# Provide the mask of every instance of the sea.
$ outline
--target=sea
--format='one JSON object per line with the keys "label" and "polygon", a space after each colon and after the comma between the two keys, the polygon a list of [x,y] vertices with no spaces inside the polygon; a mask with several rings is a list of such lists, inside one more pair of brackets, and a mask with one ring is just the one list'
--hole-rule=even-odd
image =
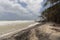
{"label": "sea", "polygon": [[19,20],[15,21],[0,21],[0,27],[2,25],[6,25],[10,24],[19,23],[31,22],[35,22],[32,20]]}

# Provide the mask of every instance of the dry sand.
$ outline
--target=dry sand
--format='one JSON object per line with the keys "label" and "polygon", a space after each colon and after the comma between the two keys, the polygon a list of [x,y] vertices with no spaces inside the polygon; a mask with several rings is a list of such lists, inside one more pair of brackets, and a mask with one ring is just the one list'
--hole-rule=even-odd
{"label": "dry sand", "polygon": [[34,26],[31,26],[33,27],[19,32],[14,35],[11,35],[13,36],[9,38],[5,38],[5,40],[60,40],[60,27],[54,26],[54,24],[52,23],[44,23],[46,24],[41,24],[43,25],[39,24]]}

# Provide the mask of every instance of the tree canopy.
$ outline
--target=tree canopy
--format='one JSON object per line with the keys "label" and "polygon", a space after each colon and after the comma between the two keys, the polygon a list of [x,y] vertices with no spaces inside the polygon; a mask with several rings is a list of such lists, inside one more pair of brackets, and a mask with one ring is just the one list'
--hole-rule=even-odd
{"label": "tree canopy", "polygon": [[44,5],[46,6],[48,1],[49,2],[53,5],[43,11],[42,14],[43,17],[47,19],[44,19],[49,22],[51,22],[60,23],[60,1],[58,0],[47,0],[45,4]]}

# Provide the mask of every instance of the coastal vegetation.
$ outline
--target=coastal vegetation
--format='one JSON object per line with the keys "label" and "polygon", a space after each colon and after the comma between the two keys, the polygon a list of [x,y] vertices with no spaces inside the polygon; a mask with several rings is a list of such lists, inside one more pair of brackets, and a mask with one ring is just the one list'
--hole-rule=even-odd
{"label": "coastal vegetation", "polygon": [[57,23],[60,23],[60,0],[47,0],[45,4],[44,5],[45,8],[48,4],[49,3],[50,3],[50,7],[46,8],[45,9],[42,13],[42,17],[46,20],[45,21]]}

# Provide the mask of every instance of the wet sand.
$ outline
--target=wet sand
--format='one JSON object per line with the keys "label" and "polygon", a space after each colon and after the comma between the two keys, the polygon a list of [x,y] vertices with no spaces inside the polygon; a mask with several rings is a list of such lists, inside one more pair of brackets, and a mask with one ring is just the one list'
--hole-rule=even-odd
{"label": "wet sand", "polygon": [[18,22],[14,21],[16,22],[11,21],[13,22],[0,22],[0,35],[7,34],[5,33],[13,32],[17,30],[21,29],[28,26],[29,25],[35,23],[31,21],[30,23],[30,21]]}

